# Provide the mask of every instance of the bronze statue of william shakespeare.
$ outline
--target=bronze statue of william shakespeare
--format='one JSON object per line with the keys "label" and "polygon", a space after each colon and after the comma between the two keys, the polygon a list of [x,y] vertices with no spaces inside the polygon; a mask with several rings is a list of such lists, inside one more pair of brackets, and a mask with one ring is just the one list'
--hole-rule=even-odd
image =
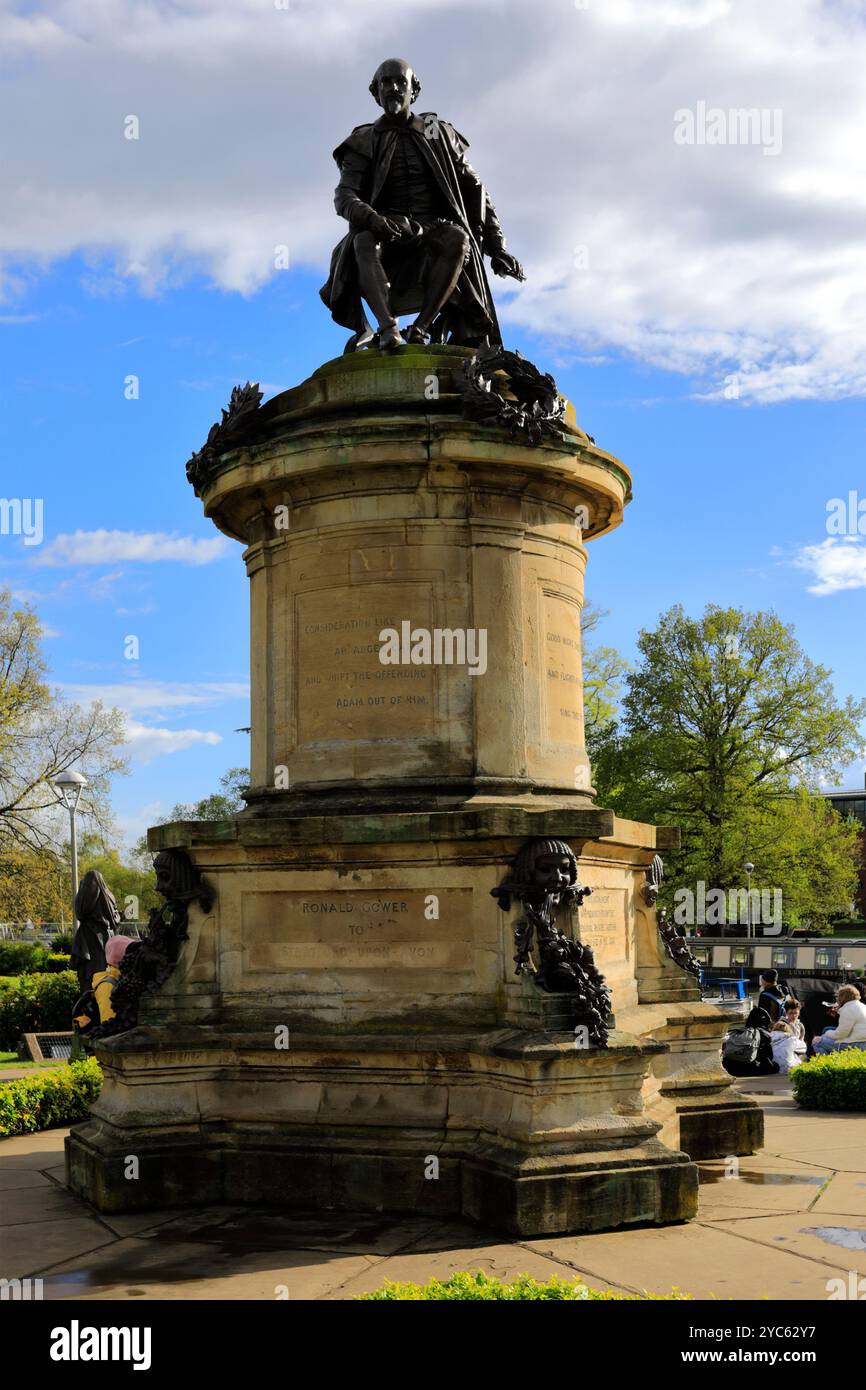
{"label": "bronze statue of william shakespeare", "polygon": [[[389,350],[404,346],[396,316],[417,312],[417,318],[405,336],[408,343],[445,342],[474,347],[502,342],[483,259],[486,253],[496,274],[524,280],[522,265],[508,252],[495,209],[465,155],[467,141],[456,129],[433,113],[413,114],[411,108],[420,93],[420,83],[409,63],[393,58],[380,65],[369,88],[384,113],[375,123],[358,126],[333,153],[341,174],[334,201],[338,213],[350,223],[350,231],[334,250],[328,282],[319,293],[336,322],[353,330],[346,351],[373,344]],[[378,324],[377,334],[368,322],[362,301],[366,301]]]}

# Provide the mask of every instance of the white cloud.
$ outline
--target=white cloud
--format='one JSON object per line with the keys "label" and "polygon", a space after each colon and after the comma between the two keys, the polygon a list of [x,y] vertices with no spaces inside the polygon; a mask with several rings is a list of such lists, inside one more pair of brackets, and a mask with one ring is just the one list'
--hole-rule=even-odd
{"label": "white cloud", "polygon": [[127,741],[126,750],[133,761],[147,764],[157,757],[182,751],[197,745],[215,745],[222,742],[222,736],[215,732],[190,729],[173,730],[165,728],[146,726],[134,720],[127,720]]}
{"label": "white cloud", "polygon": [[250,687],[246,682],[181,683],[131,680],[124,682],[101,684],[86,684],[64,683],[62,689],[64,696],[74,702],[84,704],[99,702],[108,707],[116,707],[131,713],[164,715],[168,712],[210,707],[226,702],[249,699]]}
{"label": "white cloud", "polygon": [[797,567],[810,572],[816,581],[808,586],[809,592],[822,596],[846,590],[866,587],[866,539],[854,537],[829,537],[819,543],[803,546],[791,562]]}
{"label": "white cloud", "polygon": [[196,566],[202,566],[224,558],[230,551],[229,543],[224,536],[203,539],[158,533],[143,533],[105,530],[87,531],[79,530],[71,534],[60,534],[34,557],[33,564],[52,567],[105,565],[121,562],[144,563],[173,562]]}
{"label": "white cloud", "polygon": [[[148,763],[157,757],[180,752],[199,745],[215,745],[223,742],[223,736],[216,731],[193,728],[171,728],[164,722],[183,717],[186,712],[249,699],[249,685],[243,682],[181,683],[131,680],[112,684],[82,684],[64,683],[61,687],[64,698],[78,704],[89,705],[97,702],[120,709],[126,716],[126,753],[134,763]],[[163,720],[160,724],[142,722],[142,716]]]}
{"label": "white cloud", "polygon": [[[469,135],[475,159],[530,278],[522,289],[497,281],[504,321],[534,328],[590,353],[618,350],[645,363],[694,377],[697,396],[717,398],[727,375],[737,373],[740,403],[854,395],[866,392],[866,143],[866,26],[860,0],[590,0],[585,10],[561,0],[359,0],[292,0],[285,10],[259,0],[147,0],[35,0],[24,13],[0,13],[5,71],[0,124],[19,133],[8,150],[0,257],[37,265],[79,250],[88,256],[95,281],[138,283],[147,293],[203,268],[220,288],[251,294],[274,273],[274,246],[288,243],[292,262],[323,269],[342,228],[331,209],[335,170],[328,153],[352,126],[377,114],[365,87],[375,65],[396,48],[418,64],[424,87],[419,108],[437,110]],[[758,108],[783,113],[783,148],[772,158],[753,145],[676,145],[673,114],[702,102],[721,109]],[[124,139],[124,117],[139,117],[139,140]],[[587,247],[588,266],[575,269],[575,246]],[[335,354],[346,335],[334,330]]]}

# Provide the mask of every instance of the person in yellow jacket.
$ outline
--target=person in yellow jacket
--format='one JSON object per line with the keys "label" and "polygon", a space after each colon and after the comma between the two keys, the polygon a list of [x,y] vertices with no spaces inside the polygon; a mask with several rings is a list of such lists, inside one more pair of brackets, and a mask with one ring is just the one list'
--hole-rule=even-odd
{"label": "person in yellow jacket", "polygon": [[[123,935],[114,935],[107,940],[105,947],[106,969],[93,975],[91,986],[98,1010],[98,1020],[100,1024],[114,1017],[112,998],[114,987],[120,975],[120,963],[133,939]],[[74,1021],[80,1031],[85,1033],[93,1022],[92,1015],[82,1011],[75,1014]]]}

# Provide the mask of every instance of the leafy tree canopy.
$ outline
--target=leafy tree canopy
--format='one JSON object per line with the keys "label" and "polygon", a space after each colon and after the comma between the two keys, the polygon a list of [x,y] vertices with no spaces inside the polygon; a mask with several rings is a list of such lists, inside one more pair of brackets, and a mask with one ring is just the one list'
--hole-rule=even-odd
{"label": "leafy tree canopy", "polygon": [[108,793],[111,777],[128,769],[118,750],[125,738],[123,714],[95,703],[86,708],[67,702],[47,684],[47,666],[41,651],[41,629],[37,616],[25,603],[15,607],[10,591],[0,589],[0,851],[59,849],[67,831],[67,820],[59,809],[51,783],[58,774],[72,769],[84,773],[90,785],[80,805],[83,823],[107,832],[110,827]]}
{"label": "leafy tree canopy", "polygon": [[862,750],[866,701],[836,701],[829,670],[811,661],[798,644],[793,630],[771,612],[753,613],[709,605],[701,618],[692,619],[678,605],[663,614],[656,629],[640,632],[638,667],[626,674],[621,716],[602,723],[593,736],[594,775],[599,802],[632,819],[681,827],[684,848],[668,860],[668,889],[701,880],[724,889],[744,886],[744,860],[755,863],[753,886],[782,889],[787,919],[823,920],[846,911],[856,889],[856,837],[809,788],[831,779]]}

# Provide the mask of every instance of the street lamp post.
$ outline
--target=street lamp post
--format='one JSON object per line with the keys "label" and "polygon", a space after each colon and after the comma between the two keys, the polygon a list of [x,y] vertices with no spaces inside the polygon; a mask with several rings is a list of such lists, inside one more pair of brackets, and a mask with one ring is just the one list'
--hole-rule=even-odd
{"label": "street lamp post", "polygon": [[76,814],[82,794],[88,784],[87,779],[82,774],[67,770],[54,778],[52,784],[59,801],[70,813],[70,833],[72,880],[72,931],[75,932],[77,926],[75,904],[78,891],[78,863]]}
{"label": "street lamp post", "polygon": [[753,863],[746,861],[744,866],[747,876],[747,906],[748,920],[747,935],[750,940],[753,936],[752,909],[751,898],[751,875],[755,867]]}

